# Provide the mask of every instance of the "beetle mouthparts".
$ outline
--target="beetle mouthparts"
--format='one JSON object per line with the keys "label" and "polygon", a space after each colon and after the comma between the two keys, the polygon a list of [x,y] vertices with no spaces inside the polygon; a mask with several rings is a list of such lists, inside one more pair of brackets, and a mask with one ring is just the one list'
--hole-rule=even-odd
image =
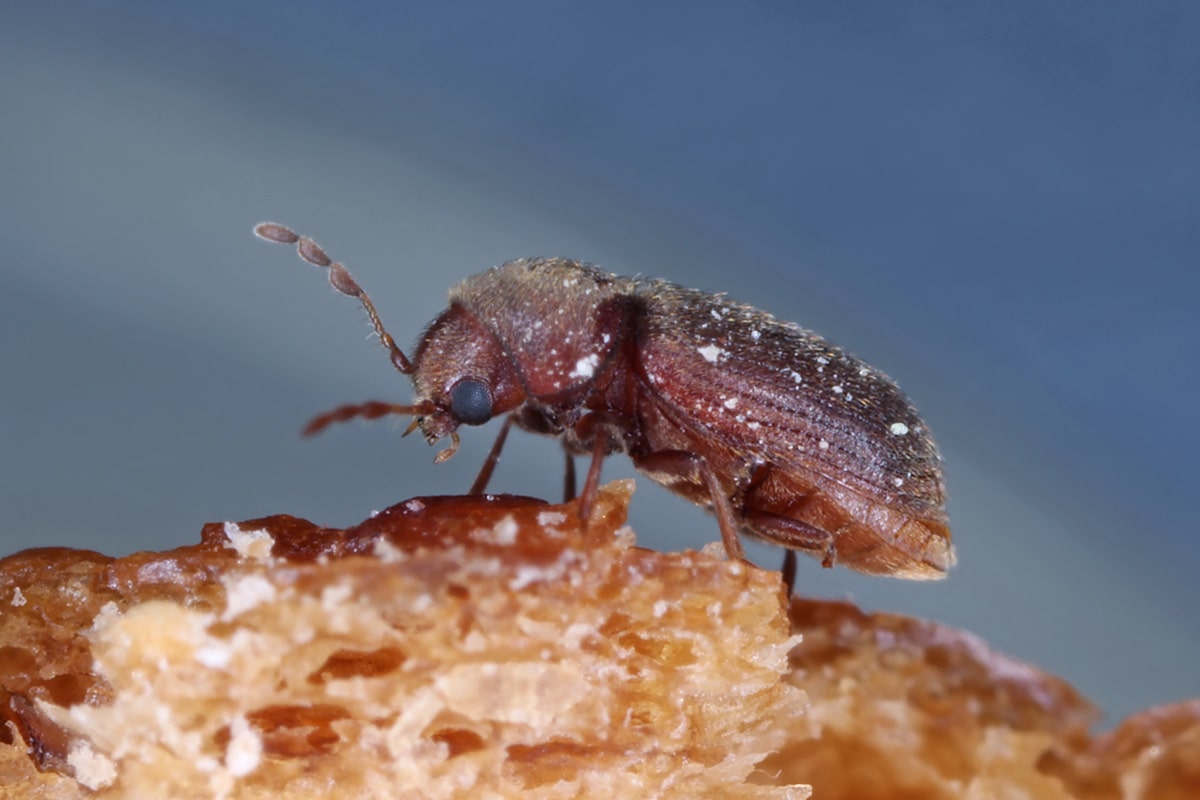
{"label": "beetle mouthparts", "polygon": [[439,464],[443,463],[452,457],[456,452],[460,444],[460,439],[459,435],[456,431],[449,434],[451,441],[450,445],[445,449],[439,452],[435,457],[434,464]]}

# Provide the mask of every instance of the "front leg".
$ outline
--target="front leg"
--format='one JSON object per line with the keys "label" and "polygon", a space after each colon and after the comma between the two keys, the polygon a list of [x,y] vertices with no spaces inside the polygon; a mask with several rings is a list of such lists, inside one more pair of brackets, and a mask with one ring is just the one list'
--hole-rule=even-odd
{"label": "front leg", "polygon": [[744,550],[739,538],[739,521],[730,499],[706,459],[695,453],[679,450],[666,450],[633,457],[635,468],[648,473],[670,475],[691,483],[703,483],[708,490],[714,512],[717,517],[722,540],[728,557],[732,560],[744,560]]}
{"label": "front leg", "polygon": [[495,467],[499,461],[500,455],[514,420],[513,415],[509,414],[504,420],[500,430],[474,482],[468,491],[468,495],[477,495],[485,492]]}

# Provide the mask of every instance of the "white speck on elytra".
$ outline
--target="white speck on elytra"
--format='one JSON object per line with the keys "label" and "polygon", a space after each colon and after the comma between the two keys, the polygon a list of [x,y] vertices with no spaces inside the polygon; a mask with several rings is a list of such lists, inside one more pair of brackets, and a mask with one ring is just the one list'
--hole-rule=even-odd
{"label": "white speck on elytra", "polygon": [[844,392],[844,388],[840,385],[835,385],[832,389],[833,393],[837,394],[841,394]]}
{"label": "white speck on elytra", "polygon": [[588,378],[592,377],[600,360],[598,354],[592,353],[585,357],[578,359],[573,370],[568,376],[572,378]]}
{"label": "white speck on elytra", "polygon": [[802,377],[797,371],[791,370],[790,374],[794,383],[798,384],[802,383]]}
{"label": "white speck on elytra", "polygon": [[737,407],[738,403],[738,399],[734,397],[725,400],[723,404],[725,408],[732,410]]}
{"label": "white speck on elytra", "polygon": [[757,329],[751,329],[751,338],[757,342],[761,337],[761,332]]}
{"label": "white speck on elytra", "polygon": [[752,421],[747,424],[747,427],[751,430],[757,430],[761,427],[761,423],[756,421]]}
{"label": "white speck on elytra", "polygon": [[822,365],[826,365],[830,363],[828,359],[824,356],[818,356],[816,359],[817,363]]}
{"label": "white speck on elytra", "polygon": [[827,450],[829,447],[829,443],[827,440],[821,439],[818,444],[819,449],[823,450]]}
{"label": "white speck on elytra", "polygon": [[716,309],[711,309],[710,312],[711,316],[715,319],[720,320],[721,316],[720,312]]}
{"label": "white speck on elytra", "polygon": [[909,430],[908,426],[902,422],[895,422],[890,425],[889,431],[892,435],[901,436],[908,434]]}
{"label": "white speck on elytra", "polygon": [[905,481],[901,478],[893,478],[893,484],[898,488],[902,486]]}
{"label": "white speck on elytra", "polygon": [[711,344],[703,347],[696,348],[705,360],[711,363],[716,363],[720,357],[725,355],[725,350],[715,345]]}

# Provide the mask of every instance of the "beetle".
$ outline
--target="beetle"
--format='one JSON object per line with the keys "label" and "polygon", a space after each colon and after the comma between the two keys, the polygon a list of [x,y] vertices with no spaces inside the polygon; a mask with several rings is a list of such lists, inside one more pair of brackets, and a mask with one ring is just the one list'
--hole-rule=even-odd
{"label": "beetle", "polygon": [[784,573],[790,588],[797,550],[865,573],[912,579],[942,578],[955,559],[946,513],[942,460],[933,438],[911,402],[889,377],[811,332],[752,307],[664,281],[627,278],[566,258],[521,258],[467,278],[450,290],[448,307],[427,326],[410,360],[386,331],[373,303],[342,264],[333,261],[314,241],[274,222],[257,224],[253,232],[270,242],[296,246],[302,260],[327,270],[333,288],[361,302],[395,369],[413,380],[415,399],[407,406],[376,401],[339,407],[312,420],[304,432],[312,434],[335,422],[395,414],[413,416],[405,435],[419,428],[430,445],[448,437],[450,444],[434,458],[439,464],[456,453],[460,426],[477,426],[503,415],[505,420],[470,493],[484,492],[511,426],[560,438],[567,453],[566,495],[574,495],[573,455],[592,456],[578,507],[585,522],[598,486],[603,458],[624,451],[639,471],[681,496],[714,512],[728,557],[743,559],[742,533],[788,548]]}

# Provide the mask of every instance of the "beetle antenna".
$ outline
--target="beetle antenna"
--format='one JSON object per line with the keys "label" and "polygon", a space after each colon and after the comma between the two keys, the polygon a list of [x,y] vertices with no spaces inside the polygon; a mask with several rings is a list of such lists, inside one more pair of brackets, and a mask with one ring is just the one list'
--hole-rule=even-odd
{"label": "beetle antenna", "polygon": [[380,401],[369,401],[361,404],[344,405],[318,415],[308,422],[302,432],[303,436],[313,436],[332,424],[344,422],[357,418],[368,419],[375,419],[392,414],[409,415],[416,417],[405,433],[405,436],[416,427],[420,417],[433,411],[433,404],[427,401],[412,405],[393,404]]}
{"label": "beetle antenna", "polygon": [[[358,299],[366,311],[376,334],[389,353],[392,364],[401,374],[410,375],[415,371],[414,366],[396,344],[392,336],[387,332],[371,299],[341,263],[333,261],[319,245],[310,238],[301,236],[285,226],[271,222],[263,222],[254,227],[254,234],[265,241],[280,244],[295,244],[300,258],[310,264],[329,270],[329,282],[334,289],[345,295]],[[342,421],[331,419],[318,426],[316,431],[333,421]],[[309,429],[317,420],[327,415],[322,415],[309,424]],[[366,415],[358,414],[349,417]]]}

